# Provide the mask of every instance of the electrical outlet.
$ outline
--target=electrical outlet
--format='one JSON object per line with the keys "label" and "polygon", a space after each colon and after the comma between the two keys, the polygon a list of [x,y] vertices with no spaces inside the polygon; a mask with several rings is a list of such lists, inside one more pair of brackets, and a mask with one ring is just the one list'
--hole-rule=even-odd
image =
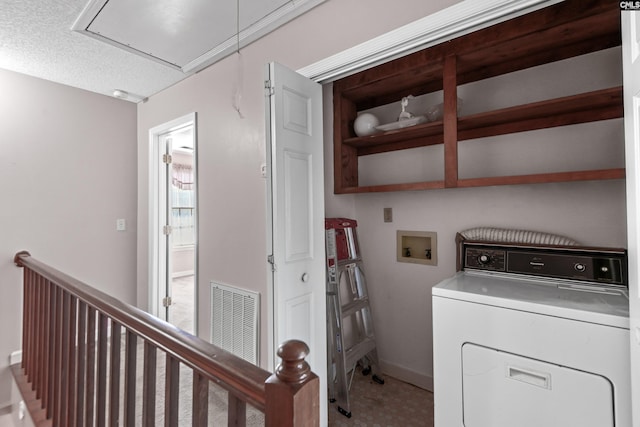
{"label": "electrical outlet", "polygon": [[124,219],[117,219],[116,222],[116,230],[119,231],[125,231],[126,229],[126,220]]}
{"label": "electrical outlet", "polygon": [[384,222],[392,222],[392,208],[384,208],[383,210],[383,214]]}

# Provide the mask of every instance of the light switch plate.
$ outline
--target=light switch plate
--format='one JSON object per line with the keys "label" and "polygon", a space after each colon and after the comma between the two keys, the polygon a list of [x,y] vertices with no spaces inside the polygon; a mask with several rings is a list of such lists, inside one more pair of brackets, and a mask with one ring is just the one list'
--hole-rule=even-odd
{"label": "light switch plate", "polygon": [[124,219],[117,219],[116,224],[116,230],[119,231],[125,231],[126,229],[126,220]]}
{"label": "light switch plate", "polygon": [[388,223],[392,222],[392,208],[388,207],[383,209],[383,214],[384,222],[386,222]]}

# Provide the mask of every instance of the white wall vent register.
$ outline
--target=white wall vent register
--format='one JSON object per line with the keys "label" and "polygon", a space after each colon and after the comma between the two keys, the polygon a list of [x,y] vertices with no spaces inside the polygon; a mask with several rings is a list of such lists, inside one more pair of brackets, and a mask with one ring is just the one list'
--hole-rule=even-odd
{"label": "white wall vent register", "polygon": [[214,282],[211,282],[211,342],[215,345],[236,355],[254,364],[258,363],[258,341],[259,297],[258,293]]}

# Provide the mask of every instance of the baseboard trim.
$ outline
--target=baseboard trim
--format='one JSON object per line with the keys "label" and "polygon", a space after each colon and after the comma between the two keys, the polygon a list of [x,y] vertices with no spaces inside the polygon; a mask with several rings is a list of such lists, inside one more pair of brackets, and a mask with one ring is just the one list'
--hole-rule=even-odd
{"label": "baseboard trim", "polygon": [[9,365],[20,364],[22,361],[22,350],[18,350],[11,353],[9,357]]}
{"label": "baseboard trim", "polygon": [[383,360],[379,360],[380,368],[384,374],[388,375],[400,380],[429,391],[433,392],[433,377],[431,376],[416,372],[412,370],[389,362]]}
{"label": "baseboard trim", "polygon": [[[7,413],[11,413],[15,398],[14,393],[15,383],[15,379],[12,375],[12,389],[10,395],[9,400],[0,403],[0,415],[6,415]],[[8,358],[9,366],[16,365],[20,365],[22,360],[22,350],[11,352]]]}
{"label": "baseboard trim", "polygon": [[21,397],[25,410],[25,420],[28,416],[29,421],[24,424],[26,426],[52,427],[52,420],[46,418],[46,411],[43,407],[42,402],[37,396],[36,391],[32,389],[31,383],[29,383],[23,369],[18,365],[11,365],[10,367],[13,377],[14,385],[17,389],[18,393]]}

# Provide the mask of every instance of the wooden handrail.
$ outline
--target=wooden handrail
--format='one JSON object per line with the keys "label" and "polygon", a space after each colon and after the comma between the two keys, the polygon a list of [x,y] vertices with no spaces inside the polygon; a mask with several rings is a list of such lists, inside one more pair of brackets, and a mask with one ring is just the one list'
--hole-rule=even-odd
{"label": "wooden handrail", "polygon": [[[294,415],[304,413],[306,418],[296,418],[295,425],[319,425],[318,398],[319,382],[304,360],[309,350],[303,342],[293,340],[283,344],[277,353],[284,361],[273,374],[149,314],[94,288],[31,257],[27,251],[16,253],[14,260],[16,265],[24,268],[23,371],[55,426],[57,420],[64,420],[65,426],[95,415],[99,425],[108,417],[112,424],[119,416],[119,391],[124,388],[125,398],[131,400],[130,393],[135,393],[136,340],[144,341],[144,386],[149,393],[143,397],[143,424],[152,425],[155,407],[155,355],[158,348],[166,353],[167,363],[165,400],[177,397],[178,367],[181,363],[193,370],[193,426],[206,422],[209,381],[229,391],[229,425],[244,425],[246,403],[265,413],[265,426],[294,426]],[[88,393],[96,390],[96,408],[78,409],[79,399],[73,396],[70,407],[66,407],[64,392]],[[176,425],[178,401],[166,403],[165,425]],[[119,383],[121,332],[125,334],[124,387]],[[125,401],[124,426],[134,421],[133,410]],[[111,377],[106,371],[106,357],[110,357]],[[109,383],[110,396],[106,396],[106,381],[117,381]],[[133,370],[134,379],[127,377],[127,370]],[[274,383],[278,387],[269,395]],[[290,415],[282,419],[283,411]]]}

